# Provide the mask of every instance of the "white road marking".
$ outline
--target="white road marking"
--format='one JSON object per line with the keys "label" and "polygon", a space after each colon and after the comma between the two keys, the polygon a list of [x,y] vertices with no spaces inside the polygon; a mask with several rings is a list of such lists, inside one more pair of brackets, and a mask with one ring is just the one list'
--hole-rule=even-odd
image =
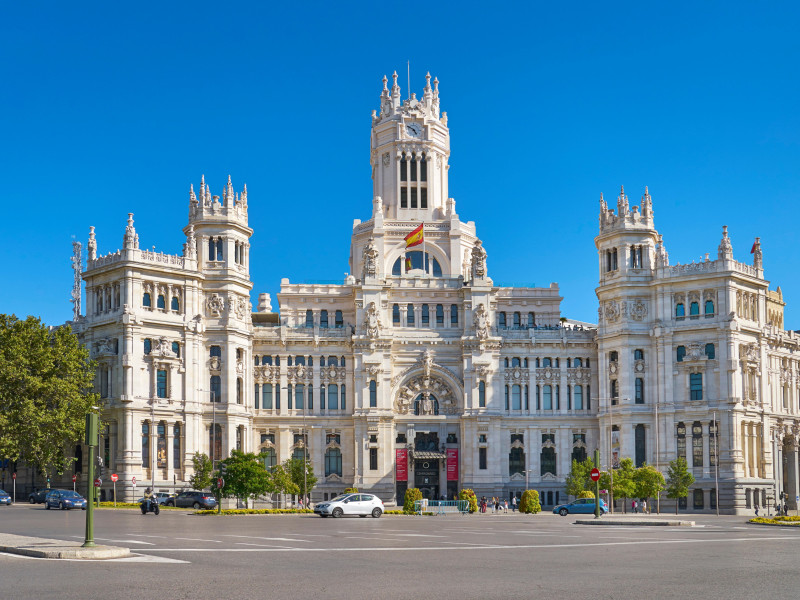
{"label": "white road marking", "polygon": [[171,538],[176,540],[193,541],[210,542],[217,543],[222,543],[222,541],[218,540],[208,539],[194,538],[174,537],[176,538]]}
{"label": "white road marking", "polygon": [[[108,541],[118,543],[132,544],[149,545],[154,545],[153,543],[144,541],[136,540],[126,540],[106,538],[96,537],[95,536],[94,540]],[[85,536],[80,536],[74,535],[69,537],[81,539],[85,539]]]}
{"label": "white road marking", "polygon": [[389,552],[463,550],[475,550],[496,549],[503,550],[577,548],[640,545],[648,545],[664,543],[683,544],[724,543],[741,542],[752,543],[758,541],[800,541],[800,537],[766,537],[760,538],[754,537],[730,539],[694,539],[672,540],[641,540],[622,542],[577,543],[563,544],[502,545],[468,546],[455,547],[441,546],[411,547],[375,547],[353,548],[287,548],[283,549],[261,548],[247,548],[243,549],[235,548],[157,548],[147,549],[148,552],[291,552],[317,552],[321,553],[338,552]]}
{"label": "white road marking", "polygon": [[155,538],[162,539],[172,539],[168,536],[150,535],[134,533],[129,533],[128,535],[139,537]]}
{"label": "white road marking", "polygon": [[127,558],[105,559],[73,559],[51,558],[43,558],[4,552],[0,552],[0,556],[6,556],[12,558],[31,560],[69,562],[78,562],[82,563],[91,562],[100,562],[104,563],[117,562],[135,562],[158,563],[187,564],[191,562],[183,560],[151,555],[137,554]]}
{"label": "white road marking", "polygon": [[282,546],[271,544],[262,544],[243,542],[236,542],[236,544],[241,545],[255,546],[269,548],[282,549],[293,549],[292,547]]}
{"label": "white road marking", "polygon": [[225,535],[224,537],[244,538],[249,539],[254,539],[274,541],[285,541],[294,542],[311,543],[311,540],[304,540],[292,538],[274,537],[253,536],[237,535]]}

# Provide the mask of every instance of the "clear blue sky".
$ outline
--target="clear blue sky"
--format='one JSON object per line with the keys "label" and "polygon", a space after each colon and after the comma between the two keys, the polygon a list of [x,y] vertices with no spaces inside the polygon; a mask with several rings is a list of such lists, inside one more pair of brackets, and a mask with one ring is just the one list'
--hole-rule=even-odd
{"label": "clear blue sky", "polygon": [[750,261],[753,238],[761,235],[767,278],[785,291],[787,328],[800,328],[797,229],[800,192],[800,3],[674,2],[655,9],[650,3],[488,3],[197,2],[80,2],[4,3],[0,10],[0,178],[4,210],[0,227],[4,248],[0,312],[37,315],[53,325],[71,318],[71,235],[85,242],[90,224],[96,227],[101,254],[120,248],[127,212],[134,212],[141,246],[179,254],[188,210],[188,190],[204,173],[213,193],[219,195],[229,173],[237,190],[248,184],[254,292],[277,293],[282,276],[294,282],[341,280],[347,269],[352,220],[370,218],[372,193],[369,162],[370,111],[379,107],[380,78],[397,69],[405,96],[405,61],[411,60],[412,89],[421,93],[426,70],[439,78],[442,109],[448,112],[451,133],[450,190],[462,220],[474,220],[488,253],[489,275],[500,285],[561,284],[565,317],[596,321],[596,248],[599,193],[613,205],[621,183],[636,204],[647,184],[654,199],[655,218],[673,264],[715,255],[723,224],[729,225],[736,259]]}

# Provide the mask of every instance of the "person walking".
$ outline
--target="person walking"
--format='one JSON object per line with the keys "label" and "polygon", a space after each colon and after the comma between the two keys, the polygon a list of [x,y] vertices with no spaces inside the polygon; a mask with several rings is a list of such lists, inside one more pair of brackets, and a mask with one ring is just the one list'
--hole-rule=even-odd
{"label": "person walking", "polygon": [[758,517],[759,515],[759,508],[758,504],[755,504],[754,506],[755,512],[755,516]]}
{"label": "person walking", "polygon": [[511,504],[512,506],[512,512],[516,512],[517,504],[516,496],[514,496],[513,495]]}
{"label": "person walking", "polygon": [[637,506],[637,502],[638,501],[634,500],[632,502],[632,511],[635,515],[636,514],[638,513]]}
{"label": "person walking", "polygon": [[642,500],[641,506],[642,508],[642,513],[644,514],[648,514],[648,506],[646,500]]}

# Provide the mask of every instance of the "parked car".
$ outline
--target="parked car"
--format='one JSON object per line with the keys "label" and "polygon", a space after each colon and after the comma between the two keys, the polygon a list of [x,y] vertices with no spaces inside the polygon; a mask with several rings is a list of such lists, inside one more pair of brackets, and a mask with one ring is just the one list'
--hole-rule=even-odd
{"label": "parked car", "polygon": [[33,491],[29,495],[29,502],[32,504],[44,503],[47,493],[51,491],[51,488],[44,488]]}
{"label": "parked car", "polygon": [[[595,510],[595,500],[592,498],[581,498],[570,503],[557,506],[553,509],[553,513],[563,516],[567,516],[569,514],[594,514]],[[602,499],[600,499],[600,507],[603,514],[607,514],[608,510],[607,503]]]}
{"label": "parked car", "polygon": [[76,508],[80,508],[86,511],[87,503],[85,498],[76,492],[71,490],[52,489],[45,497],[45,509],[58,508],[62,510]]}
{"label": "parked car", "polygon": [[12,505],[12,500],[10,495],[6,492],[4,490],[0,489],[0,504]]}
{"label": "parked car", "polygon": [[164,503],[165,506],[186,507],[190,507],[196,509],[211,509],[216,508],[217,502],[215,498],[210,492],[192,491],[184,491],[173,497],[168,498]]}
{"label": "parked car", "polygon": [[330,516],[337,518],[347,515],[357,515],[362,518],[370,515],[374,518],[378,518],[384,513],[384,504],[378,497],[370,494],[358,493],[360,494],[344,494],[336,497],[329,501],[318,504],[314,507],[314,513],[319,515],[324,518]]}
{"label": "parked car", "polygon": [[[167,505],[167,501],[175,496],[175,494],[168,493],[164,492],[155,492],[154,495],[159,505]],[[143,501],[143,497],[136,501],[139,505]]]}

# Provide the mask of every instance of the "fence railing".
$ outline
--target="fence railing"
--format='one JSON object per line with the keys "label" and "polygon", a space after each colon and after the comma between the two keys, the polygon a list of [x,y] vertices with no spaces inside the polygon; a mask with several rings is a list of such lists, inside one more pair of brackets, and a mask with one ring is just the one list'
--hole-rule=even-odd
{"label": "fence railing", "polygon": [[446,501],[438,500],[430,500],[425,499],[415,501],[414,506],[414,510],[417,514],[432,513],[436,515],[457,514],[468,514],[469,510],[469,500],[463,500]]}

